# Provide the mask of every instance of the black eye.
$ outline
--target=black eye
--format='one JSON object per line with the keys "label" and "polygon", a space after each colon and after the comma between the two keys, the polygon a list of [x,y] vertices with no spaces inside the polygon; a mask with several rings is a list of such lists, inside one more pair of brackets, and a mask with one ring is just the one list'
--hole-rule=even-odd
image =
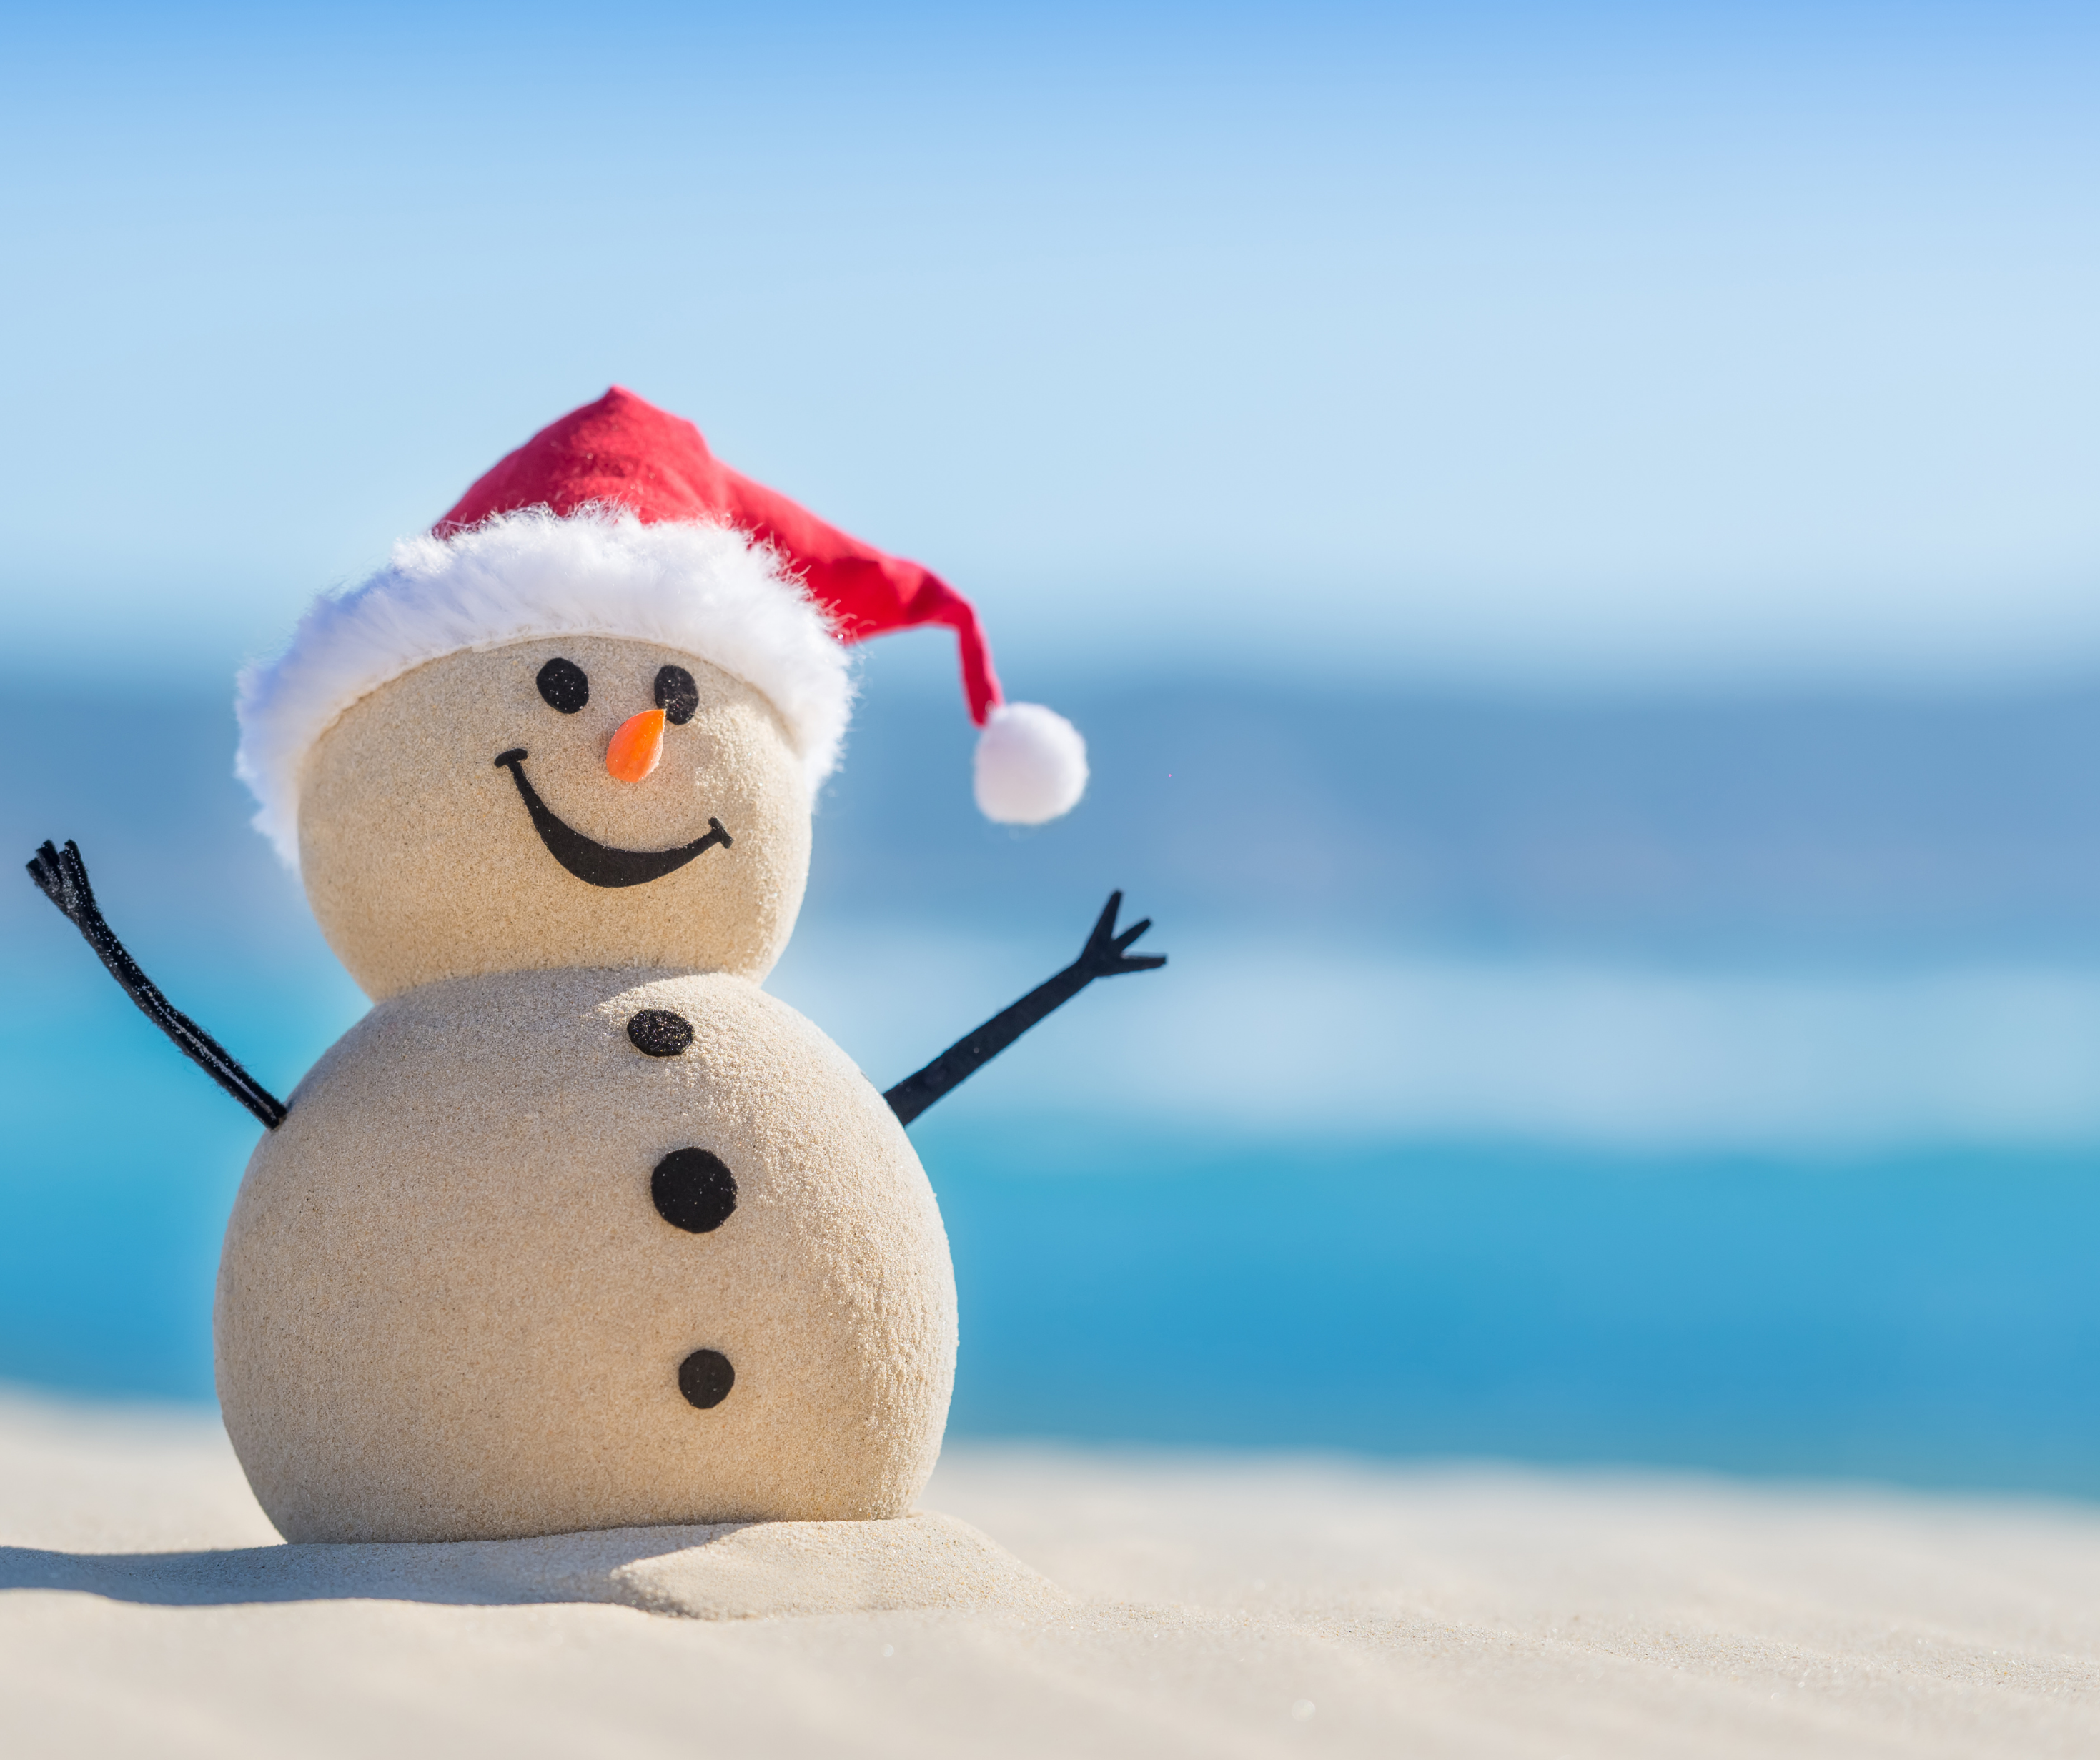
{"label": "black eye", "polygon": [[660,668],[655,680],[654,698],[657,706],[664,711],[667,720],[676,726],[687,723],[696,711],[699,700],[696,683],[687,669],[674,665],[667,665]]}
{"label": "black eye", "polygon": [[589,703],[589,689],[587,675],[580,667],[566,658],[558,658],[548,661],[537,674],[536,683],[540,695],[550,706],[566,715],[580,712]]}

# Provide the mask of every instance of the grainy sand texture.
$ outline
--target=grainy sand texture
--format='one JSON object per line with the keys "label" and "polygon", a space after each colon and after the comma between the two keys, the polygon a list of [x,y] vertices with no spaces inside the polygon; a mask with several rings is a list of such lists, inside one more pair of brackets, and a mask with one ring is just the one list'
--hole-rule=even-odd
{"label": "grainy sand texture", "polygon": [[0,1751],[28,1755],[942,1755],[2035,1756],[2100,1753],[2100,1513],[2076,1506],[1858,1490],[1757,1487],[1683,1478],[951,1446],[913,1519],[645,1530],[461,1545],[282,1547],[253,1501],[217,1423],[194,1415],[67,1406],[16,1396],[0,1406]]}
{"label": "grainy sand texture", "polygon": [[[572,969],[436,983],[380,1003],[335,1045],[296,1089],[289,1116],[257,1142],[226,1231],[214,1325],[222,1415],[263,1507],[288,1539],[325,1542],[492,1538],[641,1524],[901,1517],[919,1501],[939,1450],[955,1370],[957,1306],[946,1238],[933,1190],[898,1119],[845,1054],[788,1006],[737,976]],[[704,1151],[733,1179],[733,1198],[705,1230],[673,1226],[652,1194],[652,1170],[681,1147]],[[731,1368],[735,1391],[698,1411],[681,1389],[681,1361],[704,1349]],[[692,1035],[682,1056],[645,1056],[628,1031],[643,1010],[674,1012]]]}

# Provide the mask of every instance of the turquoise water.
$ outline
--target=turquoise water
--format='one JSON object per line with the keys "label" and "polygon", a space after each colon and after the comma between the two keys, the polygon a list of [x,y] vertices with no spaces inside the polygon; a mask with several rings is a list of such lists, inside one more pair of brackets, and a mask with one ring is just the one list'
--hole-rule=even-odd
{"label": "turquoise water", "polygon": [[[849,799],[819,821],[819,883],[781,986],[882,1080],[893,1080],[1068,954],[1105,882],[1126,882],[1176,965],[1084,997],[914,1129],[952,1238],[963,1310],[955,1432],[1652,1464],[2100,1493],[2100,1059],[2085,1054],[2090,1023],[2055,990],[2009,992],[1986,1036],[2015,1076],[1983,1083],[1967,1111],[1931,1112],[1917,1098],[1983,1061],[1957,1042],[1944,1079],[1888,1082],[1846,1129],[1856,1039],[1888,1034],[1918,992],[1853,970],[1842,1008],[1805,996],[1761,1017],[1754,992],[1674,971],[1740,1033],[1714,1041],[1717,1067],[1662,1054],[1707,1028],[1679,994],[1604,989],[1591,1015],[1529,978],[1578,942],[1509,940],[1496,955],[1494,1008],[1467,1023],[1463,984],[1423,992],[1432,1036],[1364,1045],[1365,1026],[1416,968],[1379,963],[1376,912],[1333,903],[1376,852],[1282,877],[1274,913],[1218,895],[1261,880],[1204,868],[1207,813],[1169,836],[1144,800],[1119,818],[1113,791],[1057,843],[914,826]],[[82,1393],[209,1401],[210,1291],[219,1234],[256,1127],[157,1037],[24,880],[1,898],[0,1379]],[[364,1006],[243,819],[219,704],[170,706],[143,752],[124,732],[16,702],[7,829],[21,846],[71,833],[87,847],[108,913],[155,978],[281,1093]],[[1912,929],[1933,897],[1955,900],[1925,939],[1961,960],[1991,957],[1993,910],[2032,967],[2080,985],[2090,922],[2049,858],[2043,810],[2013,839],[2019,862],[1980,865],[1952,812],[1936,879],[1913,812],[1900,839]],[[1279,922],[1318,915],[1330,954],[1290,1015]],[[1824,1085],[1730,1079],[1734,1063],[1772,1063],[1804,1020],[1823,1023],[1807,1061]],[[1724,948],[1754,941],[1740,888],[1700,923],[1680,898],[1668,958],[1693,931]],[[1761,934],[1811,913],[1826,958],[1832,911],[1776,878]],[[1451,850],[1402,799],[1395,848],[1418,868]],[[1460,1128],[1426,1127],[1424,1106],[1464,1085]],[[2050,913],[2071,922],[2054,951],[2018,939]],[[1702,796],[1700,813],[1740,844],[1744,817]],[[1383,1086],[1412,1098],[1347,1113],[1341,1100]],[[917,872],[938,907],[910,917],[898,903]],[[2021,904],[2019,874],[2043,876],[2045,910]],[[1570,893],[1540,883],[1544,910],[1565,918]],[[1491,779],[1467,798],[1476,820],[1496,799]],[[1594,1038],[1640,1053],[1601,1065]],[[1625,839],[1623,799],[1602,815]],[[1545,1110],[1495,1110],[1527,1093]]]}
{"label": "turquoise water", "polygon": [[1427,1144],[1156,1144],[1149,1155],[1047,1130],[1017,1159],[1014,1140],[928,1132],[925,1150],[951,1223],[968,1327],[955,1414],[962,1430],[1555,1460],[1621,1461],[2100,1491],[2100,1300],[2091,1272],[2099,1155],[1917,1155],[1841,1166],[1708,1156],[1638,1159],[1545,1150]]}
{"label": "turquoise water", "polygon": [[[1736,1470],[2032,1486],[2100,1494],[2100,1283],[2093,1276],[2100,1155],[1970,1152],[1824,1164],[1715,1155],[1640,1157],[1479,1145],[1229,1141],[1083,1118],[945,1124],[933,1114],[915,1132],[950,1227],[962,1302],[963,1344],[953,1425],[958,1433],[1348,1449],[1382,1453],[1690,1464]],[[0,1377],[90,1393],[210,1399],[210,1296],[219,1233],[254,1126],[157,1047],[143,1043],[94,1082],[49,1075],[33,1103],[48,1131],[9,1171],[10,1227],[0,1237]]]}

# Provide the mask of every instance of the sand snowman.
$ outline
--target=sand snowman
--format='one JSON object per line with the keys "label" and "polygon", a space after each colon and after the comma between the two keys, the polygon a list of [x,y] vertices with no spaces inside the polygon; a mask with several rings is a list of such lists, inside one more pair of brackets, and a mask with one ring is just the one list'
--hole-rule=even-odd
{"label": "sand snowman", "polygon": [[813,792],[836,763],[850,702],[845,640],[930,621],[955,628],[980,740],[977,793],[993,817],[1035,822],[1070,808],[1087,777],[1079,737],[1048,710],[1002,703],[974,612],[927,571],[863,546],[720,464],[691,426],[617,389],[535,436],[362,587],[317,603],[281,658],[243,679],[241,768],[333,948],[375,1005],[280,1106],[145,980],[96,913],[76,851],[46,848],[31,869],[150,1014],[266,1123],[227,1228],[214,1311],[218,1382],[227,1427],[262,1507],[294,1542],[490,1538],[650,1524],[895,1517],[909,1511],[935,1463],[950,1398],[957,1339],[955,1287],[942,1219],[904,1124],[1090,979],[1161,963],[1127,954],[1112,900],[1079,961],[885,1096],[811,1023],[757,988],[789,938],[805,886]]}

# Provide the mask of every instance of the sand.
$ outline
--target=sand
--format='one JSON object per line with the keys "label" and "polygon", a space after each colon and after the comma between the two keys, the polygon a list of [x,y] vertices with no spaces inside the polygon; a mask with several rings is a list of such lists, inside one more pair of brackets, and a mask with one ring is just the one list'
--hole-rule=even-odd
{"label": "sand", "polygon": [[[699,657],[657,644],[573,635],[450,654],[421,666],[360,700],[320,739],[306,767],[298,821],[302,882],[322,932],[352,976],[375,1001],[438,980],[552,967],[642,967],[734,971],[757,982],[773,967],[792,931],[804,893],[811,847],[810,790],[783,724],[762,694]],[[545,847],[510,771],[493,760],[513,750],[527,754],[523,772],[547,808],[581,835],[624,851],[664,851],[694,843],[718,821],[732,841],[646,884],[608,888],[581,883]],[[703,695],[699,711],[671,733],[656,771],[640,783],[615,782],[602,762],[609,737],[629,716],[652,705],[655,674],[666,662],[685,666]],[[558,656],[582,665],[593,683],[589,706],[565,716],[541,699],[535,680],[543,663]]]}
{"label": "sand", "polygon": [[215,1423],[189,1414],[81,1408],[11,1397],[0,1401],[0,1739],[8,1755],[2082,1755],[2100,1751],[2100,1513],[2074,1505],[1608,1474],[1384,1467],[1331,1462],[951,1445],[915,1517],[895,1522],[659,1529],[446,1547],[277,1546]]}
{"label": "sand", "polygon": [[[324,1054],[296,1089],[287,1119],[257,1142],[227,1228],[214,1325],[221,1411],[263,1507],[288,1539],[335,1542],[505,1538],[595,1528],[743,1519],[850,1520],[905,1516],[920,1499],[940,1449],[953,1379],[958,1322],[948,1244],[933,1191],[898,1117],[846,1055],[789,1007],[735,975],[568,968],[436,983],[379,1003]],[[735,1203],[712,1230],[674,1227],[653,1199],[653,1169],[677,1150],[714,1155],[734,1181]],[[682,1055],[646,1057],[627,1031],[644,1009],[676,1012],[693,1034]],[[681,1388],[681,1362],[704,1350],[730,1367],[727,1395],[698,1410]]]}

